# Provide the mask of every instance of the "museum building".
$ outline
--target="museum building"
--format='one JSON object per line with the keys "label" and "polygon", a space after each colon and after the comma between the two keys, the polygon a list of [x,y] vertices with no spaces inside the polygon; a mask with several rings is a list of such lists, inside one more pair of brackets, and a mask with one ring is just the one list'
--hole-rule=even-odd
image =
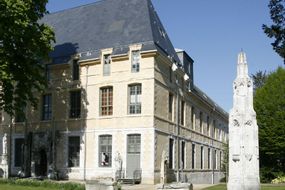
{"label": "museum building", "polygon": [[194,61],[185,51],[174,48],[150,0],[102,0],[94,3],[46,15],[40,22],[50,25],[54,29],[56,40],[50,62],[44,64],[48,85],[44,94],[39,95],[39,103],[37,108],[26,106],[26,119],[16,116],[12,118],[3,112],[0,130],[0,175],[16,176],[24,167],[33,176],[50,176],[53,172],[61,179],[89,180],[102,178],[125,179],[133,179],[145,184],[159,183],[161,179],[162,162],[166,164],[166,173],[167,181],[188,181],[194,183],[216,183],[224,177],[223,159],[228,136],[228,114],[195,85],[193,74]]}

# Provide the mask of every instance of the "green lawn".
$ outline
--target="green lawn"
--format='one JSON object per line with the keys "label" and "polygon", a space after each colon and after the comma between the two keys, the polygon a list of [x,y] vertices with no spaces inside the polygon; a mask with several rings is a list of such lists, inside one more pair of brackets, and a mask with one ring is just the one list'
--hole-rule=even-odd
{"label": "green lawn", "polygon": [[[285,190],[285,185],[276,185],[264,184],[261,186],[261,190]],[[226,187],[226,185],[224,184],[222,185],[218,185],[211,187],[203,189],[204,190],[227,190]]]}
{"label": "green lawn", "polygon": [[59,190],[61,189],[47,188],[41,187],[37,187],[21,186],[16,185],[4,184],[0,184],[0,189],[3,190]]}

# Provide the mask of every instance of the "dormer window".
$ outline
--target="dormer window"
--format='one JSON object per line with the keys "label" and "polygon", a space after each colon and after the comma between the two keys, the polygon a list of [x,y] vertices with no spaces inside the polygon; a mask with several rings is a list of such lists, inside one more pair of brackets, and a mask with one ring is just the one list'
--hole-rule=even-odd
{"label": "dormer window", "polygon": [[140,52],[138,51],[132,51],[131,58],[132,61],[131,62],[132,68],[131,66],[131,71],[134,72],[139,72],[140,70]]}
{"label": "dormer window", "polygon": [[109,76],[110,74],[111,57],[111,55],[109,54],[105,54],[103,58],[103,75],[105,76]]}
{"label": "dormer window", "polygon": [[72,79],[75,80],[79,80],[79,67],[78,60],[73,60],[72,69]]}

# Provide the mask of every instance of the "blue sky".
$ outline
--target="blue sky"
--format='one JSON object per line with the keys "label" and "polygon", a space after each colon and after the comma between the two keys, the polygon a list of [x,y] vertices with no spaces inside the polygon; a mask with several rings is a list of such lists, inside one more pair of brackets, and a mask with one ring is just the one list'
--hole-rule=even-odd
{"label": "blue sky", "polygon": [[[260,70],[272,71],[278,67],[283,65],[283,61],[272,49],[270,44],[273,40],[266,37],[262,30],[262,24],[270,24],[271,22],[267,5],[269,0],[171,0],[152,0],[155,8],[175,48],[185,49],[194,60],[194,83],[224,109],[228,112],[232,106],[232,83],[236,75],[236,69],[237,55],[242,48],[246,54],[249,67],[249,73],[255,73]],[[51,13],[57,11],[97,1],[95,0],[49,0],[47,8]]]}

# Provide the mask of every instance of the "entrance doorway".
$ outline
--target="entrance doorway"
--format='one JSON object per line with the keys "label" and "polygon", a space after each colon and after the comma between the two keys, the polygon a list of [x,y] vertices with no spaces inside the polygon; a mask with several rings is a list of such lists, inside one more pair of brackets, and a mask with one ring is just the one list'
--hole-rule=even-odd
{"label": "entrance doorway", "polygon": [[136,173],[139,172],[140,172],[141,168],[140,164],[141,146],[141,135],[139,134],[131,134],[127,136],[127,155],[126,174],[126,178],[128,179],[132,179],[136,178]]}
{"label": "entrance doorway", "polygon": [[36,169],[35,167],[36,171],[35,172],[37,176],[47,176],[47,155],[45,150],[43,149],[41,149],[38,153],[38,157],[39,159],[36,165]]}

